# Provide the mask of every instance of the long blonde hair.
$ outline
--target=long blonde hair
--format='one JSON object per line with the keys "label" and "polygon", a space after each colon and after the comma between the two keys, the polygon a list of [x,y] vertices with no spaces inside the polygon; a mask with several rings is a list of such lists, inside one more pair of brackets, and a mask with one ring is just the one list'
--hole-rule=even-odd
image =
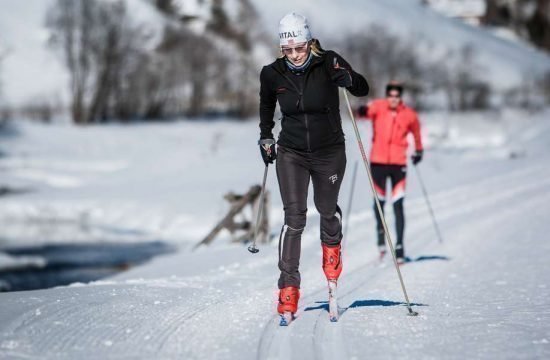
{"label": "long blonde hair", "polygon": [[318,39],[314,38],[311,40],[310,47],[313,54],[313,55],[318,57],[325,53],[325,51],[322,47]]}
{"label": "long blonde hair", "polygon": [[[322,47],[318,39],[314,38],[309,41],[310,50],[314,56],[319,57],[323,54],[325,53],[325,51]],[[282,52],[280,46],[279,49],[279,54],[278,58],[284,58],[285,56]]]}

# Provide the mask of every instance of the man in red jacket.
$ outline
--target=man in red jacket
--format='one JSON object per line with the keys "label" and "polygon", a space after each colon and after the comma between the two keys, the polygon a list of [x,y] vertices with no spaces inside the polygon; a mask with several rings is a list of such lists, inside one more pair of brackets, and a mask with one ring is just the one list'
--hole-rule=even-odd
{"label": "man in red jacket", "polygon": [[[390,82],[386,87],[386,98],[374,100],[366,106],[361,106],[358,111],[358,115],[372,121],[373,127],[372,147],[370,156],[372,173],[378,198],[383,210],[386,197],[386,180],[390,177],[392,189],[391,195],[395,216],[397,239],[395,248],[397,260],[401,263],[405,261],[403,242],[404,227],[405,223],[403,205],[407,166],[408,133],[412,133],[414,139],[415,151],[411,158],[414,166],[422,160],[423,152],[420,130],[420,125],[417,114],[412,108],[406,106],[402,101],[403,87],[400,83]],[[384,237],[384,232],[380,216],[375,205],[374,209],[377,221],[378,246],[380,251],[380,255],[384,256],[386,252]]]}

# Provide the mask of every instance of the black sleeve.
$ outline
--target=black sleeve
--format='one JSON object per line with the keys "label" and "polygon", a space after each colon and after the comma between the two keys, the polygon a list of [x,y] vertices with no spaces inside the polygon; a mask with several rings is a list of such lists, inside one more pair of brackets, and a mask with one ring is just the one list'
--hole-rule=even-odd
{"label": "black sleeve", "polygon": [[354,71],[349,63],[344,59],[340,55],[333,51],[327,51],[327,58],[326,65],[328,68],[329,74],[337,70],[334,69],[334,64],[337,62],[339,66],[348,70],[352,78],[352,85],[346,89],[353,95],[358,97],[367,96],[369,92],[369,86],[367,81],[364,76]]}
{"label": "black sleeve", "polygon": [[272,87],[269,78],[269,69],[264,65],[260,75],[260,103],[259,107],[260,123],[260,139],[269,138],[273,138],[272,130],[275,124],[274,119],[274,114],[277,100],[276,93]]}

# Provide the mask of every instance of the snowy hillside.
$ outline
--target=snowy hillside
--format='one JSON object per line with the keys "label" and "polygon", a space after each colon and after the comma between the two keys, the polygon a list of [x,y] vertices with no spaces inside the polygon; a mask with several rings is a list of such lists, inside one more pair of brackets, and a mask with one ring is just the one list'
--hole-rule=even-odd
{"label": "snowy hillside", "polygon": [[[314,34],[322,39],[364,29],[368,24],[377,23],[387,27],[388,31],[400,33],[415,42],[421,39],[420,46],[425,47],[424,40],[434,45],[425,56],[439,58],[450,49],[458,49],[469,44],[475,47],[478,60],[489,82],[498,89],[516,86],[525,78],[531,79],[550,69],[550,56],[516,42],[504,40],[482,29],[471,27],[420,5],[420,1],[410,0],[349,0],[342,2],[322,0],[314,2],[273,1],[269,2],[254,0],[252,2],[261,14],[263,26],[272,37],[273,44],[277,43],[277,25],[280,18],[289,11],[300,11],[309,17]],[[45,14],[52,0],[30,0],[22,1],[0,0],[0,5],[3,10],[0,14],[0,46],[7,54],[0,71],[3,87],[2,96],[6,103],[20,105],[32,101],[67,102],[67,88],[68,76],[59,59],[47,46],[48,33],[45,27]],[[133,20],[151,33],[159,37],[164,22],[148,0],[129,0],[128,5]],[[181,11],[189,15],[206,17],[208,12],[195,1],[177,3]],[[271,61],[266,48],[258,47],[254,56],[265,62]],[[199,32],[204,25],[203,21],[194,24]],[[255,36],[264,29],[250,29]],[[237,8],[232,2],[228,2],[228,9]],[[339,45],[328,42],[328,46],[335,49]]]}
{"label": "snowy hillside", "polygon": [[[459,20],[450,18],[422,5],[419,0],[349,0],[342,2],[323,0],[312,2],[298,2],[285,0],[265,3],[260,0],[253,0],[262,14],[266,25],[276,41],[278,20],[288,12],[295,11],[306,15],[310,21],[313,34],[321,39],[341,36],[350,30],[357,31],[367,28],[369,24],[375,23],[384,26],[390,33],[398,33],[421,46],[427,41],[436,47],[424,55],[428,58],[440,56],[450,49],[457,50],[466,45],[472,45],[488,82],[497,89],[519,85],[524,78],[535,77],[550,70],[550,55],[516,42],[506,41],[485,30],[465,24]],[[325,43],[329,47],[336,48],[338,44]]]}
{"label": "snowy hillside", "polygon": [[[406,205],[407,222],[405,242],[411,262],[401,267],[409,295],[419,317],[408,318],[393,265],[387,259],[380,263],[375,248],[372,199],[363,168],[359,167],[356,190],[344,247],[344,268],[339,291],[342,314],[340,322],[330,324],[326,310],[326,293],[318,235],[318,217],[311,202],[302,251],[302,294],[297,320],[288,328],[278,328],[276,317],[277,242],[261,246],[260,254],[252,255],[243,246],[229,245],[224,235],[211,247],[189,252],[186,248],[200,239],[223,214],[222,195],[229,190],[244,191],[259,181],[263,167],[254,143],[258,132],[256,123],[177,123],[161,125],[116,126],[81,128],[27,125],[19,127],[19,136],[3,139],[2,150],[9,156],[0,160],[3,178],[11,185],[28,187],[35,191],[2,199],[3,242],[70,241],[143,241],[155,239],[181,244],[183,252],[157,258],[151,263],[90,285],[77,284],[43,291],[0,293],[0,358],[140,358],[233,359],[348,359],[405,357],[410,358],[548,358],[550,354],[550,288],[548,284],[550,245],[542,239],[549,230],[550,158],[548,112],[530,118],[524,113],[511,113],[496,121],[516,125],[509,118],[524,118],[521,128],[491,127],[493,138],[476,135],[485,130],[478,118],[452,117],[447,142],[441,142],[441,114],[424,117],[428,149],[425,161],[420,165],[445,241],[439,245],[413,169],[409,175]],[[348,167],[339,203],[347,209],[353,164],[360,158],[349,123],[346,119]],[[277,232],[281,225],[282,211],[274,172],[269,173],[268,188],[273,192],[272,231]],[[359,124],[365,141],[369,136],[369,123]],[[44,233],[42,217],[57,224]],[[515,148],[522,148],[521,156],[514,159],[508,157]],[[393,223],[392,213],[388,210],[388,222]]]}

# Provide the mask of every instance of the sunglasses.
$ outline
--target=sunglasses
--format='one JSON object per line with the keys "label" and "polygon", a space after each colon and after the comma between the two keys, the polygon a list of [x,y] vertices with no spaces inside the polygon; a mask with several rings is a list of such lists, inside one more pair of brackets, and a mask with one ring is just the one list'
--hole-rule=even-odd
{"label": "sunglasses", "polygon": [[298,54],[303,54],[307,52],[308,48],[308,43],[304,43],[306,44],[299,45],[295,47],[292,48],[288,47],[281,47],[281,51],[285,56],[292,55],[292,54],[294,51]]}
{"label": "sunglasses", "polygon": [[388,94],[387,97],[390,98],[401,98],[401,95],[392,95]]}

